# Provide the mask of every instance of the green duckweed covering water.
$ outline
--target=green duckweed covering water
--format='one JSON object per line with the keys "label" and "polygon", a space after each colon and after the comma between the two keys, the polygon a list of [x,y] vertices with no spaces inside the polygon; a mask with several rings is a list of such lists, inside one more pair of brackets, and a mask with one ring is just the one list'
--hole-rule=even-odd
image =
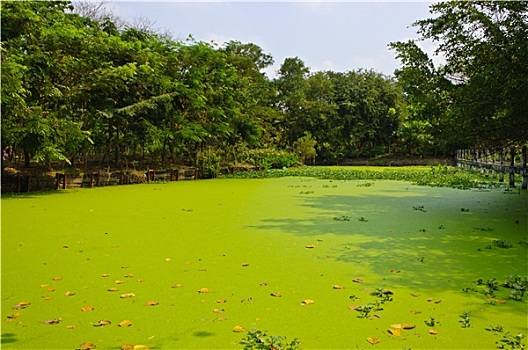
{"label": "green duckweed covering water", "polygon": [[[520,302],[510,298],[512,289],[502,285],[509,275],[527,277],[528,194],[495,189],[461,190],[410,185],[404,181],[334,180],[299,177],[245,180],[225,179],[62,191],[46,194],[14,196],[2,199],[2,349],[75,349],[87,341],[102,349],[118,349],[124,344],[143,344],[157,349],[238,348],[245,333],[233,332],[234,328],[267,330],[268,334],[300,339],[302,348],[333,349],[377,348],[382,349],[493,349],[508,334],[527,334],[527,295]],[[390,325],[413,324],[413,329],[402,329],[400,337],[389,333]],[[494,278],[496,290],[488,291],[486,283]],[[121,327],[117,324],[128,319],[132,325]],[[469,326],[461,320],[464,314],[469,317]],[[100,321],[111,321],[110,325],[98,326]],[[93,305],[91,312],[80,310]],[[367,339],[380,341],[372,346]],[[23,309],[21,302],[32,303]]]}

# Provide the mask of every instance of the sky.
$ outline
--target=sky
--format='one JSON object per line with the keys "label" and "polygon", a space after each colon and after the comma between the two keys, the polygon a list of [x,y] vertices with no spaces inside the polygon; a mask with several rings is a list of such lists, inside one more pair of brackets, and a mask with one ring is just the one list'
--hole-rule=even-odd
{"label": "sky", "polygon": [[[346,2],[300,2],[296,1],[284,2],[269,1],[263,2],[238,1],[232,2],[217,1],[195,2],[171,1],[133,1],[111,0],[106,6],[120,17],[131,22],[139,18],[146,18],[160,31],[168,31],[177,39],[186,39],[190,34],[198,41],[214,42],[219,45],[231,40],[256,44],[273,57],[275,63],[264,72],[273,79],[285,58],[299,57],[312,72],[327,70],[343,72],[361,69],[373,70],[390,76],[401,65],[394,52],[388,48],[387,43],[419,38],[412,23],[420,19],[430,18],[429,7],[432,2],[396,2],[392,1]],[[422,42],[418,45],[431,56],[435,48],[434,42]]]}

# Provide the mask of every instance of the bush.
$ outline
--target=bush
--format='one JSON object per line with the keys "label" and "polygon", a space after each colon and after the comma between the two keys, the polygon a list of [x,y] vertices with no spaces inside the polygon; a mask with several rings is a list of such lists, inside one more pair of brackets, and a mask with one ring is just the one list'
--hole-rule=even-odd
{"label": "bush", "polygon": [[214,178],[218,175],[220,166],[221,157],[216,150],[208,149],[198,154],[197,161],[201,174],[202,178]]}
{"label": "bush", "polygon": [[299,345],[300,343],[297,338],[288,343],[285,336],[268,336],[265,331],[255,330],[257,329],[250,329],[248,333],[242,340],[239,344],[244,345],[244,350],[269,350],[273,349],[278,350],[296,350],[300,349]]}
{"label": "bush", "polygon": [[258,149],[248,150],[243,153],[240,158],[240,161],[251,164],[257,166],[261,169],[265,170],[273,168],[277,169],[288,168],[288,167],[295,166],[299,164],[299,157],[294,153],[282,150],[278,150],[273,148],[267,148],[265,149]]}

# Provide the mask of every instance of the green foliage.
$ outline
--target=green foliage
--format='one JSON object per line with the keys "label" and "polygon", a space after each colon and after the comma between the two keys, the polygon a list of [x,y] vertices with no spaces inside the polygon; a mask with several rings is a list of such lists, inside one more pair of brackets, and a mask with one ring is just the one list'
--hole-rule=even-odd
{"label": "green foliage", "polygon": [[307,160],[314,162],[315,158],[317,154],[315,146],[316,146],[317,142],[312,136],[310,132],[306,132],[304,136],[300,137],[294,144],[294,148],[296,152],[300,157],[303,164],[306,164]]}
{"label": "green foliage", "polygon": [[272,168],[279,169],[295,166],[299,164],[299,160],[298,156],[294,153],[273,148],[267,148],[265,149],[258,149],[246,150],[243,154],[239,156],[239,160],[244,163],[248,163],[259,167],[260,169],[267,170]]}
{"label": "green foliage", "polygon": [[285,336],[271,336],[267,334],[267,331],[263,331],[254,329],[251,329],[241,341],[240,344],[244,346],[243,349],[246,350],[296,350],[300,349],[300,341],[296,338],[289,342]]}
{"label": "green foliage", "polygon": [[514,335],[513,335],[509,332],[507,332],[503,337],[497,344],[499,349],[525,349],[526,345],[522,342],[525,336],[521,333]]}
{"label": "green foliage", "polygon": [[459,321],[462,325],[462,328],[468,328],[471,326],[470,323],[470,317],[471,311],[465,311],[458,317],[460,317]]}
{"label": "green foliage", "polygon": [[208,150],[203,151],[198,154],[197,160],[198,166],[200,170],[201,176],[204,178],[214,178],[218,176],[220,168],[221,156],[217,151],[210,149],[206,149]]}

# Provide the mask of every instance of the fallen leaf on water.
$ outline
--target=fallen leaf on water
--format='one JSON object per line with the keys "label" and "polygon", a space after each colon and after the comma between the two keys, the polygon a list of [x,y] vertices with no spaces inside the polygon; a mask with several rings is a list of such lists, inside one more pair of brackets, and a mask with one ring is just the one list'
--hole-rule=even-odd
{"label": "fallen leaf on water", "polygon": [[146,306],[154,306],[159,305],[159,302],[157,301],[148,301],[146,304]]}
{"label": "fallen leaf on water", "polygon": [[401,324],[394,324],[389,327],[395,329],[399,329],[403,328]]}
{"label": "fallen leaf on water", "polygon": [[40,286],[41,288],[45,288],[49,287],[49,284],[41,284]]}
{"label": "fallen leaf on water", "polygon": [[306,299],[302,301],[301,304],[302,305],[307,305],[314,304],[314,300]]}
{"label": "fallen leaf on water", "polygon": [[111,275],[106,273],[101,275],[103,276],[101,277],[108,277]]}
{"label": "fallen leaf on water", "polygon": [[401,336],[401,330],[397,329],[389,329],[389,333],[395,336]]}
{"label": "fallen leaf on water", "polygon": [[269,285],[265,282],[261,282],[263,283],[259,283],[259,286],[265,286]]}
{"label": "fallen leaf on water", "polygon": [[356,278],[352,280],[353,282],[357,283],[361,283],[364,281],[360,278]]}
{"label": "fallen leaf on water", "polygon": [[248,267],[249,265],[249,263],[242,263],[241,266],[244,267]]}
{"label": "fallen leaf on water", "polygon": [[185,264],[189,265],[193,263],[192,261],[186,261]]}
{"label": "fallen leaf on water", "polygon": [[119,328],[120,327],[130,327],[132,324],[133,323],[129,320],[125,320],[118,323]]}
{"label": "fallen leaf on water", "polygon": [[145,281],[142,279],[138,279],[137,281],[138,283],[142,283]]}
{"label": "fallen leaf on water", "polygon": [[69,329],[74,329],[78,326],[74,325],[67,325],[66,328]]}
{"label": "fallen leaf on water", "polygon": [[227,299],[221,298],[222,299],[217,299],[216,302],[219,303],[226,303],[227,301]]}
{"label": "fallen leaf on water", "polygon": [[13,309],[24,309],[28,307],[31,303],[29,302],[21,301],[23,302],[19,302],[17,305],[13,306],[12,310]]}
{"label": "fallen leaf on water", "polygon": [[170,287],[172,288],[180,288],[181,286],[181,284],[175,284]]}
{"label": "fallen leaf on water", "polygon": [[382,317],[378,314],[374,314],[373,316],[379,319]]}
{"label": "fallen leaf on water", "polygon": [[226,310],[222,309],[213,309],[213,312],[217,314],[220,314],[224,312]]}
{"label": "fallen leaf on water", "polygon": [[41,297],[44,298],[46,300],[51,300],[54,298],[52,296],[44,295]]}
{"label": "fallen leaf on water", "polygon": [[105,320],[100,320],[98,323],[92,325],[96,327],[106,326],[111,324],[111,321]]}
{"label": "fallen leaf on water", "polygon": [[53,325],[60,323],[61,319],[59,318],[57,319],[52,319],[43,321],[44,324]]}
{"label": "fallen leaf on water", "polygon": [[381,341],[377,338],[375,338],[367,337],[367,340],[370,344],[375,345],[373,344],[377,344]]}
{"label": "fallen leaf on water", "polygon": [[119,289],[115,287],[112,287],[110,288],[106,291],[113,292],[119,291]]}
{"label": "fallen leaf on water", "polygon": [[134,345],[132,344],[124,344],[121,346],[121,350],[132,350],[134,349]]}
{"label": "fallen leaf on water", "polygon": [[48,292],[53,292],[56,290],[53,288],[48,288]]}
{"label": "fallen leaf on water", "polygon": [[427,302],[431,302],[435,300],[433,298],[429,298],[428,297]]}
{"label": "fallen leaf on water", "polygon": [[93,306],[84,306],[86,307],[82,307],[81,310],[84,312],[86,312],[94,310],[96,308]]}
{"label": "fallen leaf on water", "polygon": [[432,329],[428,331],[429,333],[429,334],[433,335],[437,335],[439,332],[436,330]]}
{"label": "fallen leaf on water", "polygon": [[167,262],[171,262],[172,260],[172,258],[165,258],[166,263]]}
{"label": "fallen leaf on water", "polygon": [[391,290],[387,289],[383,289],[382,292],[384,294],[388,295],[392,295],[394,294]]}
{"label": "fallen leaf on water", "polygon": [[421,295],[419,294],[413,293],[409,294],[414,297],[418,297]]}
{"label": "fallen leaf on water", "polygon": [[129,267],[130,266],[125,265],[120,267],[123,269],[128,269]]}
{"label": "fallen leaf on water", "polygon": [[434,301],[437,305],[438,304],[443,300],[441,299]]}
{"label": "fallen leaf on water", "polygon": [[359,305],[351,305],[347,307],[349,308],[347,309],[356,310],[359,308]]}
{"label": "fallen leaf on water", "polygon": [[415,315],[423,313],[421,311],[413,310],[410,312],[414,314]]}
{"label": "fallen leaf on water", "polygon": [[412,329],[416,328],[415,327],[415,325],[407,324],[402,324],[402,328],[407,330]]}
{"label": "fallen leaf on water", "polygon": [[391,269],[390,272],[393,273],[399,273],[402,271],[395,269]]}
{"label": "fallen leaf on water", "polygon": [[120,294],[120,298],[130,298],[135,297],[135,294],[133,293],[126,293],[121,295]]}
{"label": "fallen leaf on water", "polygon": [[499,304],[505,304],[506,302],[505,300],[501,299],[495,299],[495,302]]}
{"label": "fallen leaf on water", "polygon": [[9,315],[7,315],[7,319],[10,320],[16,319],[19,318],[20,314],[16,313],[15,314]]}
{"label": "fallen leaf on water", "polygon": [[244,327],[240,326],[236,325],[238,326],[236,326],[233,328],[233,332],[244,332],[247,330]]}
{"label": "fallen leaf on water", "polygon": [[121,280],[116,280],[115,283],[118,284],[122,284],[126,282],[122,280]]}
{"label": "fallen leaf on water", "polygon": [[150,346],[142,345],[134,345],[133,350],[150,350],[151,348]]}
{"label": "fallen leaf on water", "polygon": [[53,277],[52,280],[57,281],[63,280],[61,279],[63,278],[59,276],[57,277]]}
{"label": "fallen leaf on water", "polygon": [[64,294],[67,296],[74,296],[75,294],[75,292],[73,292],[69,291]]}
{"label": "fallen leaf on water", "polygon": [[80,350],[95,349],[96,347],[96,345],[90,342],[86,342],[80,345]]}
{"label": "fallen leaf on water", "polygon": [[123,276],[126,278],[134,278],[134,274],[127,274]]}
{"label": "fallen leaf on water", "polygon": [[305,248],[311,249],[315,248],[315,245],[306,245]]}
{"label": "fallen leaf on water", "polygon": [[209,293],[210,291],[209,289],[204,287],[205,288],[201,288],[200,290],[197,291],[200,293]]}
{"label": "fallen leaf on water", "polygon": [[274,297],[282,297],[282,294],[279,292],[276,292],[269,294]]}
{"label": "fallen leaf on water", "polygon": [[339,285],[335,285],[334,284],[333,289],[343,289],[346,287]]}

